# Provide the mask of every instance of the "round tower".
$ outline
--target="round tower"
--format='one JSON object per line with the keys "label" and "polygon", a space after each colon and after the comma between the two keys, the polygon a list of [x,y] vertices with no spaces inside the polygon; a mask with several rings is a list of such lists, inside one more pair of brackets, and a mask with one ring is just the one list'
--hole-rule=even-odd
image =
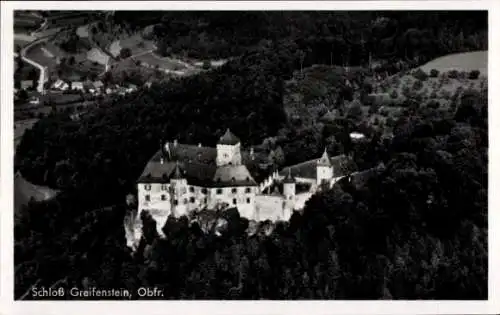
{"label": "round tower", "polygon": [[284,197],[283,210],[283,214],[281,219],[285,220],[289,220],[293,211],[295,207],[295,203],[296,185],[295,180],[291,173],[291,168],[289,168],[287,176],[283,179],[283,193]]}
{"label": "round tower", "polygon": [[292,177],[291,172],[291,168],[288,169],[288,173],[286,176],[283,181],[283,195],[285,196],[287,200],[291,200],[295,196],[296,188],[295,179]]}
{"label": "round tower", "polygon": [[217,144],[217,155],[216,160],[217,166],[232,165],[241,165],[241,160],[240,139],[233,134],[228,128],[225,133],[219,140]]}
{"label": "round tower", "polygon": [[174,216],[178,217],[186,214],[187,206],[187,179],[183,176],[183,172],[177,160],[175,167],[170,178],[171,196],[171,211]]}
{"label": "round tower", "polygon": [[326,182],[330,182],[333,177],[333,166],[331,162],[330,158],[327,152],[326,147],[324,151],[324,152],[320,159],[317,162],[316,170],[317,184],[318,186]]}

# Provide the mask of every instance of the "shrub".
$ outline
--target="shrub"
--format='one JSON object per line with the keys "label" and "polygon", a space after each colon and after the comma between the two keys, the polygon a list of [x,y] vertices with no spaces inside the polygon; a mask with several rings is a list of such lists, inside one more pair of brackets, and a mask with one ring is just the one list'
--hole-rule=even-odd
{"label": "shrub", "polygon": [[121,59],[125,59],[131,56],[132,55],[131,50],[130,48],[122,48],[119,55]]}
{"label": "shrub", "polygon": [[416,80],[413,85],[413,89],[414,91],[418,91],[423,88],[423,84],[422,81],[418,80]]}
{"label": "shrub", "polygon": [[390,93],[390,97],[393,99],[397,99],[399,96],[397,91],[395,90],[394,90]]}
{"label": "shrub", "polygon": [[438,109],[440,106],[440,102],[435,100],[431,100],[431,101],[427,103],[427,107],[433,109]]}
{"label": "shrub", "polygon": [[380,114],[381,115],[385,117],[388,117],[389,116],[389,112],[388,110],[384,108],[380,108],[379,112]]}
{"label": "shrub", "polygon": [[459,72],[456,70],[452,70],[448,72],[448,78],[457,79],[459,75]]}
{"label": "shrub", "polygon": [[417,80],[423,81],[427,80],[428,76],[423,70],[419,68],[419,69],[414,72],[413,75]]}
{"label": "shrub", "polygon": [[430,72],[430,77],[434,78],[438,77],[439,73],[439,71],[435,69],[432,69]]}
{"label": "shrub", "polygon": [[474,80],[478,79],[479,75],[480,75],[480,71],[478,70],[472,70],[469,74],[469,79]]}

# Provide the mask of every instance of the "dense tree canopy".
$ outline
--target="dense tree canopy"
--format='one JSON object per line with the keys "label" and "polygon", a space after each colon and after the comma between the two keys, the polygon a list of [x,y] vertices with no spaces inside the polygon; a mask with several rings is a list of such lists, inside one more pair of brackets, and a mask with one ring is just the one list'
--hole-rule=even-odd
{"label": "dense tree canopy", "polygon": [[[16,167],[30,181],[59,188],[63,191],[56,199],[42,203],[31,203],[18,214],[15,229],[16,297],[30,298],[26,293],[32,285],[80,287],[127,288],[133,292],[141,285],[163,288],[167,299],[487,299],[487,172],[488,158],[487,91],[465,93],[451,111],[443,111],[424,104],[410,108],[391,124],[394,137],[388,139],[375,132],[363,143],[351,143],[348,134],[355,117],[336,119],[330,124],[312,124],[306,128],[296,128],[300,122],[310,118],[304,113],[295,118],[287,115],[283,106],[284,84],[300,66],[301,53],[306,52],[310,63],[330,61],[330,49],[320,49],[326,42],[335,44],[335,52],[362,61],[356,43],[362,40],[383,43],[371,47],[374,57],[382,58],[389,52],[398,57],[430,56],[484,46],[482,39],[485,26],[476,21],[464,24],[477,13],[385,13],[369,25],[362,24],[379,13],[361,13],[351,20],[351,13],[270,13],[254,12],[238,14],[213,13],[202,18],[196,13],[158,15],[161,24],[155,32],[170,44],[172,36],[160,32],[167,25],[171,34],[188,34],[206,28],[207,44],[230,38],[233,50],[223,54],[225,47],[187,46],[192,53],[213,57],[239,56],[223,66],[192,77],[171,80],[114,100],[76,121],[61,113],[54,113],[39,121],[23,138],[16,153]],[[289,222],[255,223],[239,217],[237,212],[214,214],[224,217],[228,223],[221,236],[204,230],[201,223],[191,223],[187,218],[169,219],[164,229],[167,238],[159,239],[149,216],[142,217],[144,236],[136,253],[132,255],[125,242],[124,219],[131,206],[125,205],[125,196],[134,192],[135,181],[147,161],[163,141],[175,139],[184,142],[212,145],[227,127],[240,136],[245,146],[263,144],[278,164],[290,164],[314,157],[328,144],[330,150],[351,153],[360,170],[371,169],[311,198],[302,213],[295,213]],[[115,19],[126,19],[126,12],[116,12]],[[230,28],[233,32],[246,31],[245,37],[226,32]],[[354,102],[350,116],[360,114]],[[344,90],[345,98],[353,98],[353,92]],[[338,34],[345,34],[346,39],[338,40]],[[388,44],[382,40],[395,35]],[[410,42],[398,42],[402,38],[409,38]],[[146,25],[152,22],[132,20]],[[443,36],[451,40],[441,43]]]}
{"label": "dense tree canopy", "polygon": [[160,54],[183,54],[202,59],[208,58],[218,59],[239,55],[254,47],[265,45],[269,42],[281,41],[296,44],[305,54],[304,65],[315,63],[360,65],[367,64],[371,56],[375,59],[418,59],[422,62],[451,52],[487,49],[487,13],[482,11],[463,11],[431,12],[427,11],[393,12],[379,11],[361,12],[286,11],[206,12],[168,12],[138,15],[125,11],[119,11],[114,14],[115,22],[137,27],[155,24],[154,31]]}

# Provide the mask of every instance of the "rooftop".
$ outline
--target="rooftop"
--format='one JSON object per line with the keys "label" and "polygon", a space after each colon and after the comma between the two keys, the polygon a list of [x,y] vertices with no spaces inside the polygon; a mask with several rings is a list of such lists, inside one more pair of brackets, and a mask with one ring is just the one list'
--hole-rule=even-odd
{"label": "rooftop", "polygon": [[[286,176],[290,172],[291,176],[295,177],[312,179],[316,179],[316,166],[318,165],[318,161],[324,158],[324,157],[318,159],[314,159],[307,161],[291,166],[285,168],[279,172],[280,176]],[[339,155],[329,159],[330,164],[333,168],[334,176],[337,177],[345,176],[351,173],[354,168],[353,162],[349,160],[347,156],[343,155]]]}
{"label": "rooftop", "polygon": [[230,165],[217,167],[216,163],[217,149],[212,147],[208,147],[199,145],[193,145],[168,142],[162,149],[156,152],[146,166],[138,181],[141,182],[168,183],[175,173],[175,169],[177,164],[179,165],[180,173],[190,184],[208,187],[246,186],[253,185],[257,185],[256,179],[260,181],[264,176],[268,176],[268,172],[262,169],[261,165],[266,165],[267,161],[267,156],[257,153],[252,154],[242,150],[242,165]]}
{"label": "rooftop", "polygon": [[218,144],[227,145],[235,145],[239,143],[240,143],[240,139],[233,134],[230,130],[229,127],[224,134],[219,140]]}

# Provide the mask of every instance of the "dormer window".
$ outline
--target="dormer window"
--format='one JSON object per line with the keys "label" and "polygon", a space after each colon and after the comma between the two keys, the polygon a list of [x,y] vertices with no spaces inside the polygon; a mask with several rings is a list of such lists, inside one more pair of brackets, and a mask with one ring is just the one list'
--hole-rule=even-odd
{"label": "dormer window", "polygon": [[232,177],[231,180],[233,182],[235,182],[235,177]]}

